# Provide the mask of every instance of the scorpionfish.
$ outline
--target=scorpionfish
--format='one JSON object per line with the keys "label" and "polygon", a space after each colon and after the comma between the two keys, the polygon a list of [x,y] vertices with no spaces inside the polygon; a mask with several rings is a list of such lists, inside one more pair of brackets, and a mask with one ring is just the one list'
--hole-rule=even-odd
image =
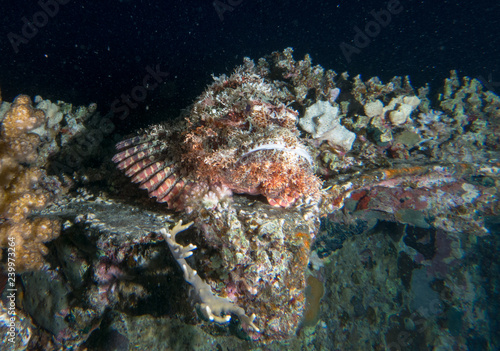
{"label": "scorpionfish", "polygon": [[190,108],[185,116],[173,124],[165,123],[154,125],[139,132],[137,136],[119,142],[115,147],[120,151],[112,159],[123,172],[159,201],[166,203],[170,209],[191,211],[197,206],[214,206],[223,198],[235,193],[264,196],[271,205],[285,207],[317,201],[320,197],[321,181],[314,173],[314,159],[305,143],[301,139],[297,126],[298,112],[288,107],[293,100],[293,95],[285,86],[272,82],[240,66],[231,76],[214,77],[215,82],[209,86]]}

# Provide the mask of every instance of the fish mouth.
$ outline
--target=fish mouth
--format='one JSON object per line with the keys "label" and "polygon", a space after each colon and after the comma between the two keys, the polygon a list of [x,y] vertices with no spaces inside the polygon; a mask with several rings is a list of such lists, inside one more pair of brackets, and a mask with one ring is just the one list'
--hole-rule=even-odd
{"label": "fish mouth", "polygon": [[306,147],[301,144],[296,140],[289,142],[274,139],[265,141],[255,144],[240,154],[233,168],[224,177],[229,188],[235,193],[253,195],[262,195],[267,198],[268,203],[273,206],[286,208],[295,205],[299,199],[304,198],[319,191],[321,182],[313,173],[313,158]]}
{"label": "fish mouth", "polygon": [[299,144],[293,146],[289,146],[283,142],[269,142],[260,144],[253,147],[249,150],[243,153],[240,157],[240,159],[245,157],[253,153],[265,150],[270,150],[287,153],[291,153],[307,161],[311,167],[313,164],[313,159],[306,147]]}

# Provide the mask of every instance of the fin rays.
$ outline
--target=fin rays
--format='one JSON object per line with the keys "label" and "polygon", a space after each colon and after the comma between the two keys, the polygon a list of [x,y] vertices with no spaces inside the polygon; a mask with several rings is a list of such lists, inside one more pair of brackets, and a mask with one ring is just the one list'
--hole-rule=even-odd
{"label": "fin rays", "polygon": [[132,177],[131,181],[135,183],[140,183],[140,188],[148,191],[150,197],[156,197],[158,202],[165,202],[171,208],[182,209],[182,204],[178,200],[185,191],[186,184],[190,189],[191,183],[186,181],[177,174],[178,169],[172,161],[166,159],[165,154],[167,146],[156,142],[149,136],[138,136],[119,142],[116,146],[117,150],[122,150],[112,158],[113,162],[118,163],[117,167],[124,172],[126,176]]}

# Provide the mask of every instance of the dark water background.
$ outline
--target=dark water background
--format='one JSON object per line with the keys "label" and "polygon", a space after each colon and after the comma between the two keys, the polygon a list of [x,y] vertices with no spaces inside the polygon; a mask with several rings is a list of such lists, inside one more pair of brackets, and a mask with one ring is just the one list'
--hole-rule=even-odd
{"label": "dark water background", "polygon": [[[81,104],[96,102],[103,113],[108,112],[112,103],[142,83],[149,66],[169,73],[162,84],[148,92],[130,112],[130,116],[116,125],[120,132],[127,132],[163,118],[176,115],[198,95],[211,80],[210,74],[228,73],[247,56],[256,59],[277,50],[293,46],[296,59],[302,59],[305,53],[311,54],[314,63],[340,73],[347,70],[351,75],[361,74],[365,78],[377,76],[386,81],[395,75],[410,75],[415,87],[430,82],[432,89],[439,89],[451,69],[459,70],[459,74],[479,78],[488,83],[490,89],[500,90],[500,3],[494,0],[470,1],[393,1],[265,1],[261,0],[179,1],[112,0],[92,1],[58,0],[39,1],[3,1],[0,13],[0,86],[4,100],[11,101],[18,93]],[[357,33],[369,30],[368,41],[358,38],[358,48],[353,41]],[[341,49],[342,42],[357,50],[347,55]],[[378,24],[373,14],[380,14],[383,25]],[[391,19],[385,16],[388,7],[392,6]]]}

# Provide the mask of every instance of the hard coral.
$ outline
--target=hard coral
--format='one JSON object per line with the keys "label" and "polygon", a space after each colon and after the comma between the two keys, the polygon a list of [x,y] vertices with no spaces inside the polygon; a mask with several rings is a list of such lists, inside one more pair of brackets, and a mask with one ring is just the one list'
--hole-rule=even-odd
{"label": "hard coral", "polygon": [[33,109],[30,98],[25,95],[20,95],[15,100],[2,121],[0,146],[0,247],[9,247],[9,258],[15,258],[15,266],[17,271],[39,269],[44,265],[43,255],[47,255],[47,248],[42,244],[59,235],[59,222],[45,218],[29,219],[33,211],[43,209],[51,199],[51,193],[43,188],[47,178],[43,169],[29,165],[38,158],[37,150],[40,140],[38,136],[29,132],[41,125],[45,119],[44,113],[40,110]]}

